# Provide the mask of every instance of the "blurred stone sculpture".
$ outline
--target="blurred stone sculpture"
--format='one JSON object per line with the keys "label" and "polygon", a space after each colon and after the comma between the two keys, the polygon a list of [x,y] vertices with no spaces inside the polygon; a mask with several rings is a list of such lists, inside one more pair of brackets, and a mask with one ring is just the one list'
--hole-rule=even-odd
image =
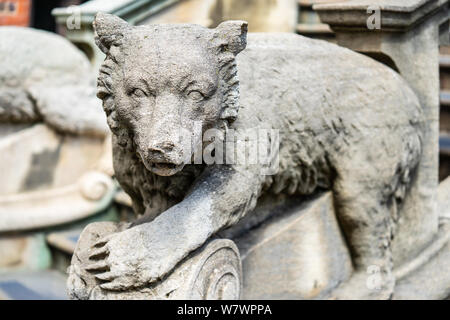
{"label": "blurred stone sculpture", "polygon": [[0,72],[0,123],[16,123],[27,124],[39,122],[43,122],[60,132],[69,133],[94,135],[102,137],[106,135],[107,129],[105,118],[93,91],[95,87],[88,60],[76,47],[64,38],[49,32],[17,27],[0,27],[0,54],[2,58]]}
{"label": "blurred stone sculpture", "polygon": [[[191,25],[154,25],[133,27],[115,16],[98,13],[94,23],[97,44],[106,55],[98,81],[98,96],[102,101],[113,136],[114,169],[121,186],[132,198],[134,211],[141,217],[131,224],[112,227],[98,225],[82,236],[72,262],[68,288],[72,298],[105,298],[113,292],[127,299],[127,292],[139,292],[142,298],[149,289],[161,285],[177,271],[181,262],[221,231],[263,211],[257,206],[262,198],[296,199],[323,190],[332,190],[336,215],[350,252],[354,270],[351,277],[330,295],[339,298],[390,298],[394,292],[393,259],[390,244],[396,233],[396,227],[420,158],[423,115],[416,95],[396,72],[367,57],[329,43],[290,34],[250,34],[247,41],[247,23],[240,21],[227,21],[212,29]],[[256,163],[210,164],[203,162],[192,164],[198,146],[205,155],[204,135],[210,128],[222,132],[225,141],[232,130],[240,131],[249,128],[264,130],[279,130],[279,140],[271,136],[269,155],[270,169],[276,162],[275,171],[268,170],[267,164]],[[381,280],[376,291],[366,285],[367,269],[373,266],[379,269]],[[187,145],[180,142],[186,134],[194,140]],[[195,132],[200,121],[200,135]],[[248,232],[250,222],[241,232]]]}
{"label": "blurred stone sculpture", "polygon": [[0,27],[0,151],[3,155],[0,162],[3,182],[0,188],[0,232],[27,230],[52,226],[84,218],[106,208],[110,203],[116,189],[111,177],[112,171],[109,131],[104,113],[98,100],[95,96],[95,78],[90,70],[89,60],[75,46],[62,37],[51,33],[28,28],[10,27]]}

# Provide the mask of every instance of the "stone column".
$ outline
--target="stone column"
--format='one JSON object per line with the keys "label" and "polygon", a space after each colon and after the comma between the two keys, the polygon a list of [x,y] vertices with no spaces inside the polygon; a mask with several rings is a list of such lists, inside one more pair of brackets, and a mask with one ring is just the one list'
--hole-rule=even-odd
{"label": "stone column", "polygon": [[449,18],[449,0],[385,0],[377,1],[358,0],[332,4],[314,5],[323,23],[328,23],[336,35],[338,44],[367,55],[385,64],[399,72],[416,93],[422,105],[425,116],[425,133],[423,141],[423,154],[417,175],[401,216],[393,245],[395,265],[399,266],[415,256],[427,246],[437,234],[439,213],[437,207],[439,136],[439,32],[449,32],[444,28]]}

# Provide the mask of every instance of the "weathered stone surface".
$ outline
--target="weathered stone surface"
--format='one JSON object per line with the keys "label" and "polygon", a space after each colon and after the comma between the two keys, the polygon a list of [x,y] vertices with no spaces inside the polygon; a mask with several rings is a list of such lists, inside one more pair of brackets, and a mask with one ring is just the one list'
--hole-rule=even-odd
{"label": "weathered stone surface", "polygon": [[369,15],[373,14],[373,10],[368,13],[367,8],[379,8],[381,15],[380,15],[383,31],[390,31],[403,32],[422,22],[427,19],[426,16],[435,14],[438,10],[448,6],[448,0],[351,0],[349,1],[343,1],[336,3],[315,4],[314,8],[320,15],[322,22],[332,25],[333,29],[345,29],[362,30],[367,31],[367,22]]}
{"label": "weathered stone surface", "polygon": [[[290,34],[252,34],[246,50],[247,23],[239,21],[224,22],[213,30],[194,25],[156,25],[132,27],[116,17],[99,13],[94,23],[97,43],[107,57],[100,71],[98,96],[102,98],[113,135],[114,165],[117,178],[126,192],[131,196],[136,213],[145,215],[129,227],[100,239],[86,254],[93,263],[76,273],[92,272],[102,281],[100,288],[113,292],[146,286],[169,274],[177,264],[219,231],[236,224],[244,215],[251,215],[260,195],[283,195],[295,197],[310,194],[321,189],[331,189],[335,200],[336,214],[350,249],[355,270],[349,280],[334,293],[336,297],[387,298],[393,293],[392,254],[390,244],[407,195],[420,158],[423,117],[417,96],[397,73],[372,59],[335,45]],[[280,145],[279,151],[271,145],[271,157],[279,159],[278,171],[266,176],[263,164],[250,165],[246,163],[199,165],[185,164],[194,152],[179,141],[181,134],[194,137],[193,146],[200,145],[194,129],[195,121],[202,121],[202,133],[213,127],[227,136],[230,129],[279,129]],[[366,285],[366,269],[374,265],[379,268],[382,279],[380,290],[372,291]],[[76,292],[78,288],[76,280],[70,290]]]}
{"label": "weathered stone surface", "polygon": [[46,227],[87,217],[106,208],[111,202],[116,190],[116,185],[108,174],[108,170],[102,170],[109,165],[99,162],[102,156],[108,157],[108,153],[103,154],[103,144],[110,145],[102,139],[84,136],[78,137],[60,135],[43,124],[36,124],[31,127],[7,135],[0,140],[0,145],[2,176],[4,183],[0,187],[0,231],[4,232]]}
{"label": "weathered stone surface", "polygon": [[251,230],[241,237],[235,240],[240,250],[242,259],[244,279],[242,299],[305,299],[322,298],[340,283],[345,281],[350,277],[352,270],[351,258],[342,235],[335,216],[331,192],[307,200],[302,203],[297,200],[292,204],[287,203],[281,210],[283,212],[266,221],[259,227]]}
{"label": "weathered stone surface", "polygon": [[409,300],[448,299],[450,296],[450,273],[448,272],[450,259],[450,219],[442,219],[439,228],[438,234],[431,245],[422,251],[418,257],[411,264],[410,273],[405,276],[398,281],[393,298],[400,300]]}
{"label": "weathered stone surface", "polygon": [[0,27],[0,54],[2,58],[0,69],[0,123],[30,123],[42,121],[60,132],[95,135],[103,137],[107,132],[106,122],[99,103],[95,98],[95,83],[91,73],[88,60],[75,46],[63,38],[52,33],[25,28],[13,27]]}
{"label": "weathered stone surface", "polygon": [[[75,183],[87,170],[99,169],[99,160],[104,155],[103,144],[110,146],[110,144],[102,139],[82,136],[76,137],[68,135],[61,135],[43,124],[36,124],[29,127],[0,138],[0,152],[3,156],[1,158],[2,177],[7,183],[0,184],[0,195],[13,194],[24,192],[63,187]],[[15,168],[10,171],[6,168]],[[108,166],[103,164],[102,168]]]}
{"label": "weathered stone surface", "polygon": [[438,208],[440,215],[439,226],[439,230],[433,241],[408,263],[397,269],[395,273],[398,280],[393,298],[398,300],[403,299],[419,300],[424,299],[448,299],[450,296],[450,273],[448,272],[450,259],[450,217],[449,213],[450,193],[450,178],[448,178],[439,185],[438,194]]}

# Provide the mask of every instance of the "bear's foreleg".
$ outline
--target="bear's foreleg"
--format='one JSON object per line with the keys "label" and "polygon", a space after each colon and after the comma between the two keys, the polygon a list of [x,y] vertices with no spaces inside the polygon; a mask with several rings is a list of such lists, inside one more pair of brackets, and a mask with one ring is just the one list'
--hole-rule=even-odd
{"label": "bear's foreleg", "polygon": [[92,264],[88,266],[86,270],[97,273],[95,277],[103,282],[100,286],[104,289],[111,290],[126,290],[133,287],[139,287],[160,279],[174,268],[179,261],[186,257],[189,253],[203,245],[209,238],[220,230],[235,223],[255,206],[262,185],[259,174],[253,174],[251,170],[242,170],[229,166],[212,166],[207,168],[195,184],[184,200],[162,213],[150,222],[135,225],[128,229],[108,236],[93,245],[91,256]]}

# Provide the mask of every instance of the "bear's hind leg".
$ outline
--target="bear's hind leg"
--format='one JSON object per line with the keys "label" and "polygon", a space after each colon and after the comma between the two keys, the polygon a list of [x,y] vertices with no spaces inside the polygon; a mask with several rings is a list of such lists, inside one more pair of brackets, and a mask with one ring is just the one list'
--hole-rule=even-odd
{"label": "bear's hind leg", "polygon": [[337,216],[351,253],[354,269],[352,277],[332,292],[332,298],[343,299],[389,299],[394,291],[395,279],[392,272],[393,267],[391,245],[393,223],[389,209],[381,194],[380,189],[375,187],[366,181],[352,181],[338,179],[335,183],[334,192]]}

